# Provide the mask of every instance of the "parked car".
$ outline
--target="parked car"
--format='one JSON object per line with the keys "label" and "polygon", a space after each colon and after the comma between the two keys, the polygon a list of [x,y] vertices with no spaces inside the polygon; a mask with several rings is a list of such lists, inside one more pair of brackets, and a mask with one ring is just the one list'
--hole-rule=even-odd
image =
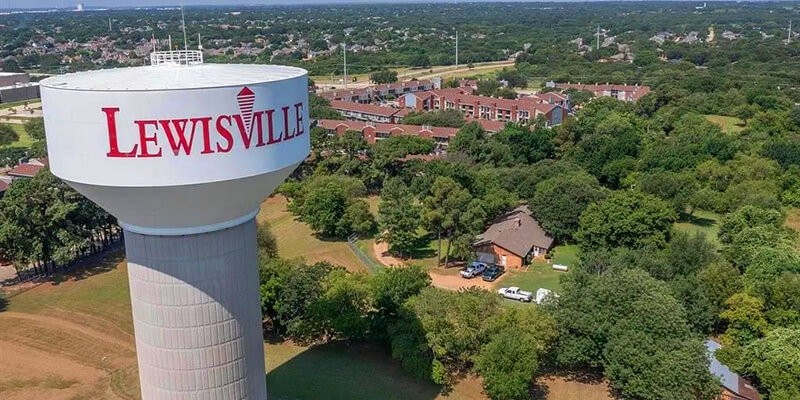
{"label": "parked car", "polygon": [[505,298],[513,300],[517,300],[523,302],[531,302],[533,298],[533,294],[530,292],[522,290],[518,287],[511,287],[507,288],[502,288],[498,290],[498,293]]}
{"label": "parked car", "polygon": [[482,279],[485,281],[490,282],[494,281],[504,273],[504,267],[499,265],[492,265],[484,271]]}
{"label": "parked car", "polygon": [[487,266],[486,264],[479,262],[473,262],[463,269],[460,273],[463,278],[469,279],[481,274],[486,270]]}

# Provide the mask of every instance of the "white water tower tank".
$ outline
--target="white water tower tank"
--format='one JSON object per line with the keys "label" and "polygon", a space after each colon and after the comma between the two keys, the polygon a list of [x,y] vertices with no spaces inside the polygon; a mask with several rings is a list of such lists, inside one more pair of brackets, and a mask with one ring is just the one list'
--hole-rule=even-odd
{"label": "white water tower tank", "polygon": [[162,399],[266,399],[266,391],[254,217],[263,198],[274,190],[310,153],[307,71],[286,66],[203,64],[200,51],[155,52],[152,66],[75,73],[49,78],[40,83],[50,166],[54,174],[117,217],[124,230],[135,334],[143,400]]}

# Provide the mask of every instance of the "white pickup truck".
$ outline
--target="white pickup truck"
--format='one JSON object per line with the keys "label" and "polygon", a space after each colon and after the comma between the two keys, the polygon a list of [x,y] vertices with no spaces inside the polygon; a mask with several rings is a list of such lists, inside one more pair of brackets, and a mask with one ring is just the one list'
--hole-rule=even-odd
{"label": "white pickup truck", "polygon": [[533,298],[533,294],[530,292],[522,290],[518,287],[511,287],[507,288],[502,288],[498,290],[498,293],[505,298],[513,300],[517,300],[523,302],[531,302]]}

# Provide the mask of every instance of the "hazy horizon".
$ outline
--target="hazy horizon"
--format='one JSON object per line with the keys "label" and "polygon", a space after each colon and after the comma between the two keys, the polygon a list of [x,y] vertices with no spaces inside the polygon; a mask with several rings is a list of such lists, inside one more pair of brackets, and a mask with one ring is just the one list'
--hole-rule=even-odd
{"label": "hazy horizon", "polygon": [[[176,6],[182,3],[186,6],[246,6],[269,5],[318,5],[371,4],[380,3],[384,4],[399,3],[457,3],[486,2],[547,2],[620,1],[618,0],[374,0],[370,1],[364,0],[237,0],[230,1],[220,0],[121,0],[89,0],[85,1],[77,0],[0,0],[0,9],[26,9],[49,8],[75,8],[78,3],[83,3],[85,8],[145,7],[164,6]],[[681,1],[702,3],[702,0],[637,0],[641,1]]]}

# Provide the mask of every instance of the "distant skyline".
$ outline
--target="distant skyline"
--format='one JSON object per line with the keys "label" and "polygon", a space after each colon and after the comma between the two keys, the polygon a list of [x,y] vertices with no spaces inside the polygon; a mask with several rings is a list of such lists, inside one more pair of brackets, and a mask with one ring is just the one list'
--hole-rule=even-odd
{"label": "distant skyline", "polygon": [[[182,3],[187,6],[262,5],[334,4],[339,5],[346,4],[385,3],[383,4],[398,3],[454,3],[459,2],[463,3],[474,2],[536,2],[559,1],[615,1],[613,0],[370,0],[235,0],[101,0],[89,0],[85,1],[75,0],[0,0],[0,9],[62,8],[74,8],[79,3],[83,3],[86,8],[99,7],[138,7],[173,6]],[[703,3],[703,0],[684,0],[682,1]]]}

